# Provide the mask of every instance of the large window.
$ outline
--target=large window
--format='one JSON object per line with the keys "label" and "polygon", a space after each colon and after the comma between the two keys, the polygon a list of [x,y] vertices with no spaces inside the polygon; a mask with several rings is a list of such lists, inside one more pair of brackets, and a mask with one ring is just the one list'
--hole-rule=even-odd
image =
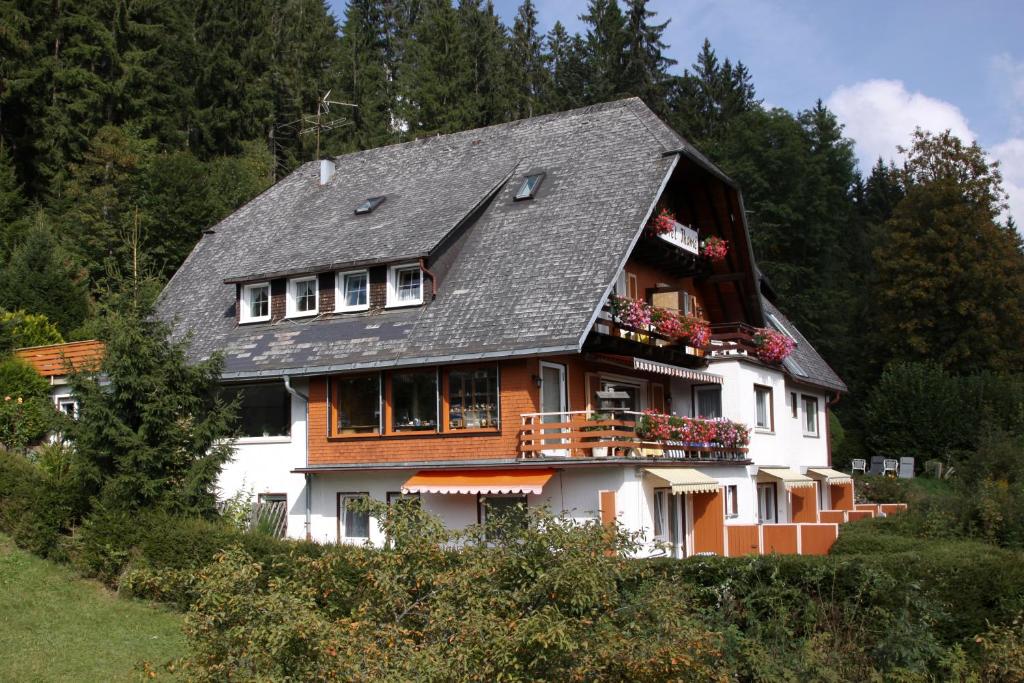
{"label": "large window", "polygon": [[498,371],[496,366],[483,368],[449,371],[448,378],[449,430],[498,428],[499,424],[498,401]]}
{"label": "large window", "polygon": [[653,499],[653,508],[652,512],[654,537],[658,540],[664,540],[667,538],[669,521],[668,517],[669,511],[668,501],[669,499],[669,489],[655,489]]}
{"label": "large window", "polygon": [[244,285],[241,292],[240,313],[240,322],[244,323],[265,321],[270,319],[271,315],[270,308],[270,283]]}
{"label": "large window", "polygon": [[353,509],[353,504],[368,499],[368,493],[338,493],[338,538],[339,542],[347,540],[360,540],[369,538],[369,516],[367,511]]}
{"label": "large window", "polygon": [[291,405],[290,396],[282,382],[235,385],[225,388],[227,400],[239,398],[238,422],[239,436],[244,437],[281,437],[290,435],[291,417],[290,411]]}
{"label": "large window", "polygon": [[437,372],[433,369],[392,373],[391,380],[392,429],[396,432],[403,431],[436,431],[438,423],[438,409]]}
{"label": "large window", "polygon": [[756,418],[755,425],[759,430],[774,431],[773,392],[772,388],[755,384],[754,388],[755,398]]}
{"label": "large window", "polygon": [[336,300],[337,300],[336,310],[340,312],[362,311],[368,309],[369,283],[367,270],[338,273]]}
{"label": "large window", "polygon": [[777,519],[776,494],[776,486],[773,482],[772,483],[758,484],[757,488],[758,504],[759,522],[764,524],[775,523]]}
{"label": "large window", "polygon": [[288,285],[287,314],[293,317],[315,315],[318,310],[318,279],[315,276],[290,280]]}
{"label": "large window", "polygon": [[699,386],[694,389],[695,401],[695,417],[714,418],[722,417],[722,408],[721,387],[717,385],[710,386]]}
{"label": "large window", "polygon": [[500,495],[487,494],[478,497],[478,516],[480,521],[487,529],[487,537],[492,539],[501,537],[506,532],[525,527],[527,518],[527,496],[522,494]]}
{"label": "large window", "polygon": [[389,274],[387,306],[392,307],[415,305],[423,303],[422,280],[422,271],[418,264],[390,267]]}
{"label": "large window", "polygon": [[370,375],[350,376],[339,376],[331,378],[332,393],[331,404],[333,431],[334,435],[359,434],[380,434],[380,377],[375,373]]}
{"label": "large window", "polygon": [[818,402],[817,397],[802,395],[803,411],[804,417],[803,432],[805,436],[819,436],[818,415]]}

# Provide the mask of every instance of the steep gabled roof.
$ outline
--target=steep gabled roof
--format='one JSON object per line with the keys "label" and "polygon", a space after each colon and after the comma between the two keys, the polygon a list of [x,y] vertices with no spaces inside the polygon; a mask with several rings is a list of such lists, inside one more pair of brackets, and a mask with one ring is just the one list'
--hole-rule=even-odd
{"label": "steep gabled roof", "polygon": [[[182,333],[191,330],[193,355],[204,358],[218,349],[226,352],[226,377],[237,377],[435,362],[447,359],[579,350],[595,312],[639,233],[682,148],[689,146],[636,98],[337,157],[337,172],[331,184],[320,187],[317,163],[304,165],[220,223],[202,239],[162,294],[158,309]],[[235,287],[224,280],[321,270],[325,265],[388,260],[434,254],[454,228],[472,213],[473,219],[441,281],[436,299],[419,308],[337,318],[235,326]],[[511,201],[523,174],[540,169],[547,173],[538,197],[528,202]],[[354,207],[369,196],[388,194],[388,200],[369,216],[353,216]]]}

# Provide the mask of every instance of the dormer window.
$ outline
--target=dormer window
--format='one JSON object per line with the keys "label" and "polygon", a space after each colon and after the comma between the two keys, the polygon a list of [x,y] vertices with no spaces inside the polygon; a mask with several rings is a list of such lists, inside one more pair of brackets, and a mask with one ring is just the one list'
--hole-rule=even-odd
{"label": "dormer window", "polygon": [[288,317],[300,317],[314,315],[318,312],[318,285],[316,276],[292,279],[288,281],[287,313]]}
{"label": "dormer window", "polygon": [[532,199],[535,195],[545,175],[543,172],[526,176],[521,186],[514,196],[514,200],[519,201],[521,200]]}
{"label": "dormer window", "polygon": [[343,272],[337,274],[336,307],[337,312],[344,312],[363,311],[369,309],[368,296],[368,271],[364,270]]}
{"label": "dormer window", "polygon": [[423,304],[422,279],[422,272],[418,264],[407,264],[403,265],[393,266],[389,269],[389,275],[387,299],[387,307],[399,307]]}
{"label": "dormer window", "polygon": [[355,214],[365,214],[370,213],[373,211],[385,201],[386,197],[384,196],[378,196],[366,199],[365,201],[357,206],[355,210]]}
{"label": "dormer window", "polygon": [[258,283],[243,286],[240,305],[240,322],[245,323],[268,321],[270,318],[270,283]]}

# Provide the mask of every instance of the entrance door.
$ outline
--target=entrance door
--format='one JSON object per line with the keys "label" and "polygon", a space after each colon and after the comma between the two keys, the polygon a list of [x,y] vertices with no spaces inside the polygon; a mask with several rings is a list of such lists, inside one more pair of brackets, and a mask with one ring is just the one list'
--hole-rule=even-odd
{"label": "entrance door", "polygon": [[[557,423],[569,421],[567,401],[566,371],[565,366],[553,363],[541,362],[541,374],[540,403],[542,415],[541,423]],[[568,456],[570,452],[566,449],[545,449],[542,453],[547,456]],[[564,432],[564,428],[544,429],[544,434]],[[545,445],[555,445],[556,441],[553,439],[544,441]]]}

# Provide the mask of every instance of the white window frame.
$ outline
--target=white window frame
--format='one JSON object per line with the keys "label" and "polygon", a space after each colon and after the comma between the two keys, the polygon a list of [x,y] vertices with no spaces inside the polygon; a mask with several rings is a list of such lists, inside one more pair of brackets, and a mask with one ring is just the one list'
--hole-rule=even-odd
{"label": "white window frame", "polygon": [[369,536],[372,532],[373,518],[367,512],[367,536],[350,536],[346,525],[347,505],[349,501],[361,500],[369,498],[369,492],[338,492],[338,543],[355,543],[368,540]]}
{"label": "white window frame", "polygon": [[739,517],[738,508],[738,485],[734,484],[724,485],[725,509],[725,518],[730,519]]}
{"label": "white window frame", "polygon": [[[288,279],[287,292],[286,316],[290,318],[306,317],[318,315],[319,309],[319,285],[318,276],[314,275]],[[296,289],[299,284],[311,281],[314,283],[314,299],[315,303],[313,309],[309,311],[297,311],[297,302]]]}
{"label": "white window frame", "polygon": [[[668,542],[670,536],[669,531],[671,524],[670,516],[673,507],[670,503],[671,488],[654,488],[652,495],[652,518],[651,522],[652,534],[655,541],[662,542]],[[660,517],[661,527],[660,534],[654,521]]]}
{"label": "white window frame", "polygon": [[[335,312],[352,312],[365,311],[369,309],[370,287],[369,271],[365,269],[359,270],[344,271],[336,273]],[[345,281],[348,276],[363,275],[366,279],[366,303],[361,305],[349,306],[345,304]],[[421,285],[421,294],[422,292],[422,283]]]}
{"label": "white window frame", "polygon": [[[755,430],[760,433],[770,434],[774,433],[774,392],[773,387],[754,383],[755,413],[754,418]],[[761,395],[765,395],[766,404],[765,405],[767,421],[766,425],[758,424],[758,400]]]}
{"label": "white window frame", "polygon": [[[272,313],[272,289],[269,282],[261,282],[249,284],[243,286],[240,298],[240,304],[239,319],[241,323],[250,323],[270,321]],[[267,314],[263,316],[251,316],[251,297],[253,292],[261,288],[267,288]]]}
{"label": "white window frame", "polygon": [[[819,438],[821,429],[821,418],[818,406],[819,400],[817,396],[801,394],[800,398],[801,404],[801,426],[804,437]],[[814,401],[814,430],[812,431],[807,429],[807,404],[808,400]]]}
{"label": "white window frame", "polygon": [[[779,523],[778,516],[778,487],[773,483],[759,483],[756,485],[757,503],[757,518],[759,524],[774,524]],[[771,493],[769,495],[762,496],[762,491]]]}
{"label": "white window frame", "polygon": [[[394,308],[421,305],[424,300],[424,293],[423,272],[418,263],[406,263],[394,265],[389,267],[388,276],[388,283],[386,308]],[[415,269],[418,273],[419,279],[419,296],[417,300],[407,301],[398,301],[398,272]]]}
{"label": "white window frame", "polygon": [[[70,394],[62,394],[60,395],[54,396],[54,406],[57,411],[74,419],[78,419],[79,409],[79,402]],[[72,406],[72,412],[64,411],[63,406],[69,404]]]}

